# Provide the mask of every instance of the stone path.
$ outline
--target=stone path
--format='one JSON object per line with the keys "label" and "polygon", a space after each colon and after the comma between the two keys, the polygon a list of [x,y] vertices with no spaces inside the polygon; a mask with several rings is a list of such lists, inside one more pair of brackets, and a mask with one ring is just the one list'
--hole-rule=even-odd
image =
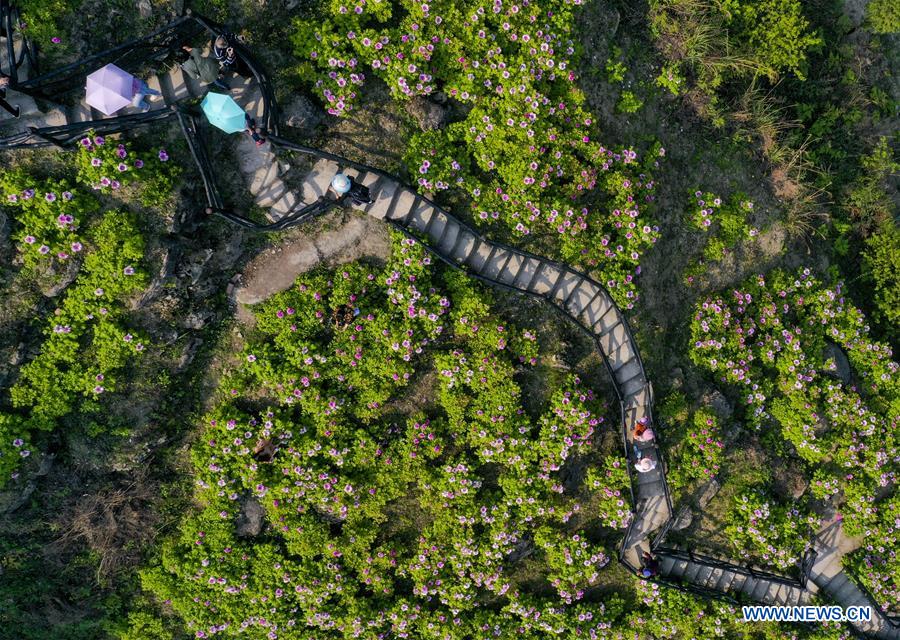
{"label": "stone path", "polygon": [[863,591],[849,577],[843,570],[842,558],[859,547],[863,540],[856,538],[851,538],[844,533],[841,519],[834,517],[822,525],[816,536],[816,546],[818,554],[810,572],[812,583],[809,588],[826,600],[838,603],[843,607],[856,606],[873,606],[873,620],[853,625],[860,631],[873,637],[886,640],[900,638],[900,630],[884,617]]}
{"label": "stone path", "polygon": [[[243,133],[238,143],[239,167],[256,202],[274,221],[325,194],[333,174],[342,171],[370,188],[375,202],[356,209],[420,238],[427,248],[446,261],[487,282],[541,298],[556,306],[592,335],[607,364],[621,402],[623,435],[630,465],[634,459],[631,434],[637,422],[644,418],[652,428],[652,390],[625,318],[601,284],[565,265],[490,241],[392,177],[376,171],[360,171],[331,160],[319,159],[305,178],[299,194],[287,188],[280,165],[269,144],[258,146]],[[701,593],[730,595],[761,603],[797,605],[808,603],[814,593],[843,606],[872,603],[841,570],[840,558],[851,545],[837,527],[819,538],[819,555],[812,570],[813,584],[804,589],[783,579],[749,571],[723,561],[676,550],[659,554],[662,578],[685,582]],[[671,520],[672,514],[666,484],[664,464],[654,443],[639,445],[640,454],[658,461],[655,470],[632,478],[636,502],[634,521],[623,543],[623,558],[636,571],[642,553],[650,549],[650,535]],[[298,274],[321,258],[321,249],[314,244],[279,262],[277,271],[261,273],[253,286],[244,285],[235,293],[238,300],[249,304],[290,285]],[[107,119],[82,102],[64,110],[58,108],[42,113],[30,98],[10,92],[10,100],[23,106],[23,117],[14,125],[37,127]],[[155,110],[205,95],[206,88],[185,77],[177,66],[146,81],[164,94],[162,99],[150,103]],[[255,117],[261,118],[265,104],[254,81],[233,79],[231,95]],[[873,622],[858,625],[857,630],[877,638],[900,639],[900,630],[878,614]],[[0,45],[0,70],[7,63]],[[135,110],[130,107],[118,113],[127,114]]]}

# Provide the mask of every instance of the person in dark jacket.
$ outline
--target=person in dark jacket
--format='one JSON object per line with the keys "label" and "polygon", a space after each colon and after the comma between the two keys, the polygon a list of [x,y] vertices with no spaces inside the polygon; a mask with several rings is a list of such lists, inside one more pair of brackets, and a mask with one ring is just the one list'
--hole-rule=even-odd
{"label": "person in dark jacket", "polygon": [[219,63],[223,71],[231,71],[239,75],[246,76],[250,75],[250,71],[243,59],[238,54],[235,46],[240,40],[234,33],[224,33],[217,36],[213,42],[212,52],[214,57]]}
{"label": "person in dark jacket", "polygon": [[15,118],[18,118],[20,114],[20,110],[18,106],[13,107],[5,100],[6,94],[6,90],[10,83],[10,77],[4,74],[0,73],[0,106]]}
{"label": "person in dark jacket", "polygon": [[654,577],[658,575],[660,570],[660,564],[657,558],[649,552],[645,551],[642,555],[642,560],[641,577],[648,578]]}
{"label": "person in dark jacket", "polygon": [[181,65],[182,70],[191,78],[199,81],[207,85],[211,84],[226,91],[230,90],[230,86],[220,78],[221,69],[217,61],[209,57],[205,57],[199,49],[185,45],[181,48],[188,53],[188,57]]}

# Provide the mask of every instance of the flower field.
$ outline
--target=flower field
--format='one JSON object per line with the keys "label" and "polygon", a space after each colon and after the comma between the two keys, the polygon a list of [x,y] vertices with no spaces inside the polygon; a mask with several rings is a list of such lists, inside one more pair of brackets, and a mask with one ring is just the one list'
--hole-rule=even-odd
{"label": "flower field", "polygon": [[[708,298],[697,306],[691,328],[693,361],[743,398],[741,414],[748,424],[762,431],[770,431],[789,446],[792,454],[805,466],[812,481],[809,488],[811,497],[830,500],[839,507],[845,533],[877,540],[891,540],[896,531],[894,497],[882,499],[896,479],[898,453],[897,434],[900,411],[900,369],[889,346],[871,339],[864,315],[847,299],[844,284],[826,285],[804,268],[794,273],[778,271],[749,280],[726,296]],[[887,544],[867,544],[855,557],[854,566],[866,568],[862,574],[875,592],[894,595],[892,557]],[[739,505],[739,512],[781,523],[774,526],[795,529],[796,510],[779,515],[750,496],[746,504]],[[767,537],[760,534],[757,541],[773,553],[780,553]],[[776,534],[781,538],[796,539],[785,532]]]}
{"label": "flower field", "polygon": [[[200,510],[186,519],[176,540],[164,550],[162,568],[144,573],[144,586],[170,603],[197,637],[237,636],[243,631],[290,638],[292,626],[311,628],[342,637],[392,632],[405,637],[462,637],[487,627],[539,629],[547,622],[539,613],[557,608],[556,625],[574,632],[603,628],[600,621],[574,613],[609,563],[611,552],[597,528],[620,529],[628,523],[627,482],[623,459],[607,458],[607,470],[573,483],[566,472],[579,459],[594,456],[598,436],[607,429],[605,404],[573,376],[554,390],[541,416],[530,416],[523,407],[517,372],[536,365],[539,347],[534,331],[510,325],[491,313],[487,295],[458,273],[437,270],[419,244],[396,236],[389,264],[378,270],[359,264],[304,275],[293,288],[255,307],[257,331],[219,385],[215,408],[207,415],[201,440],[192,448]],[[249,500],[262,506],[265,532],[252,539],[238,535],[235,523]],[[404,412],[398,403],[410,394],[423,399]],[[537,595],[530,581],[539,580],[553,591]],[[333,319],[345,308],[357,314],[347,321]]]}
{"label": "flower field", "polygon": [[[896,492],[900,455],[898,152],[897,68],[900,24],[888,1],[701,0],[457,0],[193,1],[11,0],[0,11],[2,79],[0,117],[0,640],[358,639],[821,640],[900,637],[900,504]],[[153,113],[87,122],[85,76],[109,61],[162,90]],[[741,604],[873,605],[875,621],[808,624],[742,621]],[[184,50],[204,50],[221,29],[239,58],[215,86],[182,78]],[[223,91],[261,124],[258,141],[219,129],[204,93]],[[328,188],[311,215],[298,215],[340,170],[370,188],[333,203]]]}
{"label": "flower field", "polygon": [[[62,419],[77,414],[87,430],[102,430],[103,397],[119,388],[120,378],[149,345],[146,336],[128,326],[127,300],[147,287],[148,277],[143,265],[144,241],[133,215],[120,211],[101,210],[101,203],[87,186],[93,181],[79,169],[74,183],[66,179],[36,178],[22,171],[5,172],[0,178],[2,196],[13,215],[13,236],[23,263],[33,269],[47,268],[49,262],[60,268],[75,262],[76,277],[50,315],[42,322],[44,339],[37,356],[21,368],[18,381],[10,389],[11,406],[18,412],[0,412],[0,484],[18,476],[19,463],[31,454],[30,439],[35,431],[54,431]],[[169,193],[178,170],[136,160],[135,168],[144,171],[139,177],[129,175],[128,181],[146,178],[148,183]],[[107,144],[104,163],[109,167],[113,156],[121,160],[130,156],[126,146]],[[86,138],[76,162],[81,163],[84,154],[103,147],[103,138]]]}
{"label": "flower field", "polygon": [[597,139],[596,119],[589,111],[576,74],[580,54],[573,38],[581,0],[528,3],[479,2],[475,4],[402,2],[349,3],[333,0],[326,21],[298,19],[294,38],[302,73],[316,77],[314,89],[335,116],[350,112],[369,74],[385,80],[394,98],[405,101],[415,96],[446,97],[459,104],[466,116],[443,129],[418,133],[411,139],[404,159],[419,187],[428,193],[454,189],[471,201],[473,222],[492,229],[504,228],[516,240],[535,236],[568,261],[595,269],[620,304],[631,309],[636,299],[641,255],[657,241],[659,230],[652,215],[655,187],[653,174],[665,152],[658,144],[641,152],[630,146],[609,149]]}

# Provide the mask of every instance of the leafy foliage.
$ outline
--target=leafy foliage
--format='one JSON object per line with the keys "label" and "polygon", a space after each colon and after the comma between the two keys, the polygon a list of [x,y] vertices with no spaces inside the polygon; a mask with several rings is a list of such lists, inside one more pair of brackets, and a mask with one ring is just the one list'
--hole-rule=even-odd
{"label": "leafy foliage", "polygon": [[759,559],[781,570],[796,568],[804,553],[811,545],[812,533],[819,519],[797,505],[786,506],[774,504],[765,490],[760,489],[735,496],[728,518],[726,533],[739,554],[743,559]]}
{"label": "leafy foliage", "polygon": [[844,206],[860,233],[867,234],[871,229],[889,225],[893,220],[894,204],[885,189],[885,184],[889,177],[900,172],[900,163],[896,162],[886,138],[880,138],[870,153],[860,159],[861,172],[854,181],[848,185]]}
{"label": "leafy foliage", "polygon": [[143,242],[131,218],[123,214],[108,211],[101,220],[85,234],[87,249],[78,277],[65,293],[64,299],[47,323],[45,330],[46,337],[39,355],[22,367],[18,380],[10,391],[13,406],[27,412],[26,418],[6,416],[0,458],[8,468],[8,460],[17,456],[27,457],[28,451],[21,443],[32,430],[53,430],[61,418],[78,411],[85,414],[99,411],[101,394],[117,389],[119,375],[145,348],[146,338],[127,328],[125,321],[126,299],[146,286],[146,274],[139,269],[143,254]]}
{"label": "leafy foliage", "polygon": [[875,597],[877,603],[885,611],[897,612],[897,604],[900,600],[900,558],[897,553],[897,549],[900,544],[900,498],[896,493],[880,504],[877,513],[877,520],[869,531],[860,549],[845,557],[844,562],[850,570]]}
{"label": "leafy foliage", "polygon": [[695,412],[684,436],[673,449],[667,476],[670,485],[676,488],[684,487],[694,480],[706,480],[718,474],[723,458],[723,446],[721,431],[717,417],[709,410],[704,408]]}
{"label": "leafy foliage", "polygon": [[33,265],[53,258],[63,261],[77,255],[83,248],[79,230],[99,208],[97,200],[65,181],[47,179],[37,180],[21,170],[5,171],[0,177],[0,188],[7,208],[13,210],[17,224],[13,234],[18,243],[18,249],[27,265]]}
{"label": "leafy foliage", "polygon": [[[590,607],[594,615],[584,618],[581,600],[609,559],[602,542],[583,528],[597,517],[581,506],[606,501],[627,482],[622,460],[608,460],[609,474],[592,477],[582,486],[566,487],[564,470],[577,457],[591,455],[594,434],[603,422],[601,404],[573,377],[553,392],[546,409],[536,419],[524,411],[515,372],[536,362],[536,337],[491,315],[486,296],[457,272],[436,273],[420,244],[396,236],[390,263],[376,272],[361,264],[307,274],[291,289],[256,307],[258,332],[223,379],[202,439],[192,448],[201,508],[186,518],[177,537],[164,548],[161,567],[144,573],[144,586],[173,607],[197,636],[238,636],[245,628],[277,634],[296,626],[325,637],[351,637],[362,632],[410,634],[420,637],[465,637],[485,626],[536,632],[549,623],[559,633],[600,629],[603,607]],[[531,566],[557,593],[556,597],[537,596],[518,575],[515,558],[537,552]],[[265,511],[265,532],[253,538],[238,536],[235,523],[250,500]],[[429,379],[435,387],[435,406],[424,402],[407,414],[398,403],[406,396],[418,397]],[[609,526],[625,526],[627,506],[620,496]],[[348,324],[332,318],[348,305],[359,312]],[[556,611],[547,619],[532,611]]]}
{"label": "leafy foliage", "polygon": [[[317,78],[315,88],[336,115],[350,110],[368,71],[384,79],[394,97],[401,100],[441,93],[467,113],[463,119],[441,130],[420,132],[411,139],[405,159],[424,190],[460,189],[472,198],[476,224],[504,226],[514,236],[547,235],[566,259],[597,268],[618,302],[631,309],[637,292],[633,280],[639,272],[639,258],[657,239],[658,231],[648,211],[654,196],[653,170],[663,151],[654,147],[640,159],[633,148],[609,149],[595,140],[595,122],[578,87],[575,72],[579,58],[573,34],[579,2],[570,0],[504,6],[482,1],[462,8],[451,2],[424,4],[407,0],[349,5],[335,0],[328,5],[327,16],[298,19],[294,41],[303,74]],[[633,96],[622,104],[629,113],[640,106]]]}
{"label": "leafy foliage", "polygon": [[866,249],[863,254],[863,270],[874,291],[874,302],[876,317],[884,326],[888,336],[894,340],[900,339],[900,291],[900,232],[895,223],[888,221],[880,231],[872,235],[866,242]]}
{"label": "leafy foliage", "polygon": [[900,32],[900,8],[896,3],[889,0],[871,0],[866,7],[866,14],[869,25],[873,32],[880,34],[892,34]]}
{"label": "leafy foliage", "polygon": [[[119,388],[124,374],[148,345],[146,337],[128,327],[127,300],[145,287],[149,279],[143,268],[144,241],[133,215],[111,210],[99,215],[100,203],[91,192],[64,179],[37,179],[18,169],[0,175],[3,204],[13,215],[13,236],[26,267],[36,267],[48,263],[76,270],[75,281],[64,290],[62,300],[51,316],[43,320],[45,339],[37,356],[22,366],[10,391],[11,406],[20,412],[0,414],[0,472],[3,482],[16,474],[17,463],[31,454],[28,442],[36,431],[51,431],[66,419],[92,431],[102,430],[103,397]],[[143,175],[158,187],[170,186],[178,171],[148,166]],[[125,146],[109,146],[114,154],[132,154]],[[79,153],[92,152],[88,144]]]}
{"label": "leafy foliage", "polygon": [[[765,277],[758,276],[732,292],[728,300],[722,297],[706,299],[698,306],[691,326],[692,340],[691,358],[699,367],[712,373],[722,382],[732,385],[742,398],[745,419],[759,428],[774,424],[799,457],[819,469],[818,482],[833,482],[843,493],[846,532],[850,533],[866,531],[874,522],[872,487],[888,486],[896,471],[897,449],[896,431],[900,407],[899,367],[888,346],[870,340],[864,317],[845,297],[842,284],[827,288],[806,269],[794,275],[777,271]],[[851,372],[838,364],[845,356]]]}
{"label": "leafy foliage", "polygon": [[[692,93],[692,102],[702,115],[720,127],[726,122],[720,102],[724,85],[736,79],[754,79],[761,76],[773,81],[782,73],[791,73],[802,79],[806,71],[808,51],[822,44],[821,36],[811,32],[799,0],[765,0],[758,2],[739,0],[727,0],[717,3],[706,3],[699,0],[651,0],[650,5],[651,30],[666,62],[657,82],[677,95],[686,92]],[[688,79],[683,88],[682,78]]]}
{"label": "leafy foliage", "polygon": [[725,201],[711,193],[704,193],[698,190],[693,193],[695,201],[686,213],[689,225],[699,231],[713,234],[704,247],[703,257],[709,261],[722,260],[730,249],[742,239],[756,237],[760,231],[747,223],[753,208],[753,203],[741,194],[734,194],[730,201]]}
{"label": "leafy foliage", "polygon": [[103,137],[94,135],[83,138],[80,142],[76,161],[78,181],[102,193],[109,193],[139,180],[141,189],[140,201],[146,206],[152,206],[167,198],[172,193],[176,179],[180,172],[178,165],[170,162],[168,152],[164,149],[160,149],[155,152],[140,152],[127,148],[124,143],[114,144]]}

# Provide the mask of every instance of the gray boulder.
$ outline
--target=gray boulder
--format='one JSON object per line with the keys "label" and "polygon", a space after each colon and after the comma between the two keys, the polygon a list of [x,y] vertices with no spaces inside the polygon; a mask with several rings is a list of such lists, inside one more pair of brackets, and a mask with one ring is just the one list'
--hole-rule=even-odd
{"label": "gray boulder", "polygon": [[835,376],[845,384],[850,384],[852,377],[852,368],[846,355],[842,349],[837,345],[833,343],[829,343],[825,346],[823,355],[826,360],[833,360],[835,367],[830,373]]}
{"label": "gray boulder", "polygon": [[261,504],[252,496],[247,496],[241,500],[241,509],[235,523],[237,537],[253,537],[259,535],[263,528],[265,520],[265,511]]}
{"label": "gray boulder", "polygon": [[312,134],[321,122],[325,115],[323,111],[308,98],[304,95],[296,95],[288,104],[282,108],[284,120],[286,125],[299,130],[306,135]]}
{"label": "gray boulder", "polygon": [[435,130],[443,128],[449,122],[449,113],[447,108],[428,99],[420,96],[411,99],[406,105],[406,109],[409,114],[417,123],[422,130]]}

